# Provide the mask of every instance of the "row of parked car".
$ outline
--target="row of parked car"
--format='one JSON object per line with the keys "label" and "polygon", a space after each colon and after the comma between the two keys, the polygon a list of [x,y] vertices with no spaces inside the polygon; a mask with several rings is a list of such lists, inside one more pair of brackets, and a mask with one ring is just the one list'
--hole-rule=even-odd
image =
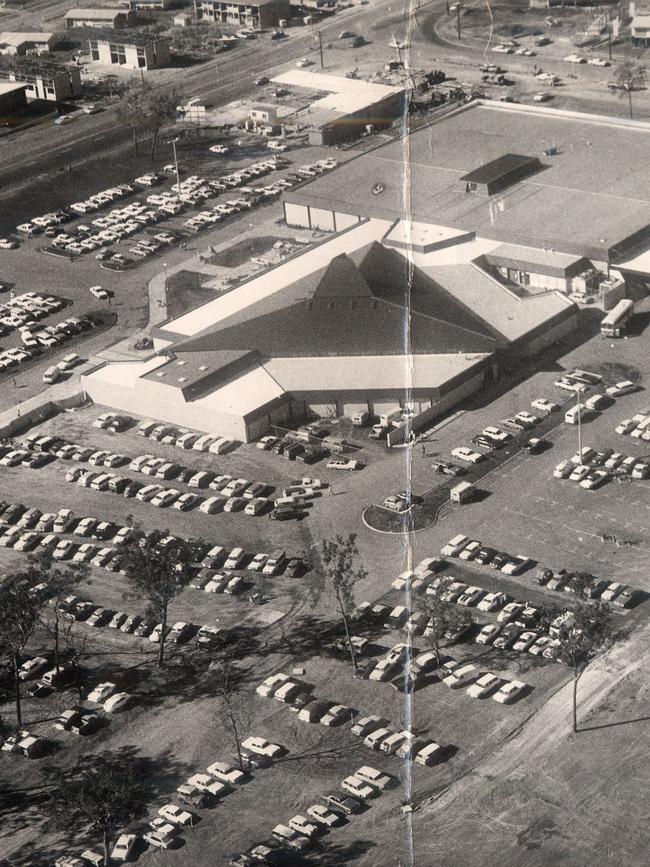
{"label": "row of parked car", "polygon": [[[270,767],[273,759],[285,754],[287,750],[258,736],[249,736],[241,742],[240,747],[242,770],[233,764],[218,760],[209,765],[206,772],[196,772],[176,789],[177,799],[183,803],[200,809],[209,808],[242,785],[251,781],[250,769]],[[144,846],[164,850],[182,845],[182,833],[185,828],[194,826],[196,818],[193,812],[170,802],[160,807],[155,818],[151,819],[142,833],[125,832],[119,835],[110,852],[110,863],[124,863],[132,860]],[[105,862],[103,853],[95,849],[86,849],[80,856],[62,855],[55,861],[55,867],[85,867],[89,864],[98,867]]]}
{"label": "row of parked car", "polygon": [[650,442],[650,408],[643,408],[630,418],[623,419],[615,428],[616,433],[624,436],[628,435],[632,438],[646,442]]}
{"label": "row of parked car", "polygon": [[[142,421],[138,426],[137,431],[138,435],[166,445],[174,445],[185,450],[190,450],[220,455],[228,453],[237,447],[238,443],[234,440],[228,437],[216,434],[203,434],[191,431],[187,429],[147,419]],[[101,420],[108,419],[106,426],[110,423],[111,418],[114,414],[106,413],[93,424],[98,427],[103,427],[103,424],[97,424]]]}
{"label": "row of parked car", "polygon": [[590,490],[598,488],[607,482],[615,478],[622,480],[636,479],[640,480],[650,478],[650,461],[616,452],[611,447],[600,451],[586,446],[570,458],[562,461],[554,468],[553,477],[560,479],[567,479],[578,482],[581,487]]}
{"label": "row of parked car", "polygon": [[286,823],[277,824],[272,831],[270,839],[263,843],[254,845],[244,853],[239,853],[230,860],[231,867],[253,867],[260,864],[281,865],[286,863],[286,847],[299,851],[305,850],[315,845],[321,837],[331,829],[343,823],[344,819],[361,811],[363,803],[380,795],[384,790],[399,784],[396,778],[371,766],[364,765],[340,782],[342,793],[333,792],[323,796],[324,804],[314,804],[305,811],[307,815],[297,814]]}
{"label": "row of parked car", "polygon": [[[359,711],[329,700],[319,700],[313,694],[313,686],[293,676],[278,673],[265,679],[256,689],[257,694],[263,697],[271,697],[287,705],[290,711],[294,712],[301,721],[329,726],[337,726],[348,722],[352,724]],[[415,740],[409,731],[398,733],[386,730],[387,735],[372,748],[379,749],[388,755],[396,753],[402,758],[410,759],[424,765],[433,765],[442,758],[446,751],[432,740],[422,741]],[[370,735],[370,722],[373,717],[363,717],[358,724],[352,726],[352,734],[361,735],[362,731]],[[372,745],[366,741],[367,747]]]}

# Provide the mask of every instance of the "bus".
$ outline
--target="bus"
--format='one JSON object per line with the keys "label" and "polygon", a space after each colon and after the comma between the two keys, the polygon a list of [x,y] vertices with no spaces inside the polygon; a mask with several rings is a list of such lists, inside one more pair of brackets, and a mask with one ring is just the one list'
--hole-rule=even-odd
{"label": "bus", "polygon": [[601,334],[607,337],[621,337],[625,331],[627,322],[632,317],[634,302],[629,299],[623,299],[616,304],[614,308],[610,311],[602,321],[600,326]]}

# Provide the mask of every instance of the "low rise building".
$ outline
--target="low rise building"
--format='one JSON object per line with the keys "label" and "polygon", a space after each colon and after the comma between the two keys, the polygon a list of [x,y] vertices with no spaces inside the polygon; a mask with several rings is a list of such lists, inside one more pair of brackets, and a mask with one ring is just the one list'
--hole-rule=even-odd
{"label": "low rise building", "polygon": [[632,19],[630,26],[630,31],[633,43],[636,45],[642,45],[647,46],[650,39],[650,12],[636,15]]}
{"label": "low rise building", "polygon": [[117,65],[133,69],[144,69],[149,70],[161,68],[169,65],[171,60],[170,48],[171,42],[170,38],[152,34],[114,31],[110,31],[102,34],[89,41],[89,46],[91,61],[107,65]]}
{"label": "low rise building", "polygon": [[251,0],[251,2],[231,2],[231,0],[201,0],[196,6],[200,17],[215,22],[240,24],[255,29],[278,26],[281,21],[287,21],[291,16],[291,9],[289,0]]}
{"label": "low rise building", "polygon": [[174,5],[174,0],[129,0],[129,7],[131,10],[146,11],[166,10],[170,8]]}
{"label": "low rise building", "polygon": [[28,54],[42,54],[51,51],[55,43],[55,34],[51,32],[0,32],[0,55],[11,56],[22,56]]}
{"label": "low rise building", "polygon": [[27,103],[26,98],[26,85],[12,82],[0,81],[0,115],[4,118],[10,117],[25,107]]}
{"label": "low rise building", "polygon": [[39,99],[55,102],[61,102],[81,96],[83,92],[80,70],[76,65],[69,65],[59,64],[43,59],[27,58],[16,58],[11,65],[0,70],[0,75],[9,80],[26,86],[26,95],[28,99]]}
{"label": "low rise building", "polygon": [[311,143],[317,145],[333,145],[359,137],[370,128],[374,130],[390,127],[403,112],[404,102],[408,94],[403,85],[393,86],[296,69],[284,73],[274,78],[273,83],[326,94],[314,100],[307,106],[297,111],[286,120],[286,124],[297,129],[307,129]]}
{"label": "low rise building", "polygon": [[120,28],[127,26],[134,19],[134,13],[129,9],[110,7],[104,8],[74,8],[65,13],[64,18],[66,29],[77,27]]}

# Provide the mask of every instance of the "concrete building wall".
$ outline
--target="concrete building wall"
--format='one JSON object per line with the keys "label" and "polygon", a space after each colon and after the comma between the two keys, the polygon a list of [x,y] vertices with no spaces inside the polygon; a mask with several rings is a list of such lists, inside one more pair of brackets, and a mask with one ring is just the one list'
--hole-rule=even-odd
{"label": "concrete building wall", "polygon": [[107,41],[100,41],[90,40],[90,46],[91,60],[105,65],[118,65],[124,68],[137,69],[155,69],[170,65],[170,46],[168,41],[164,40],[143,46],[128,45]]}
{"label": "concrete building wall", "polygon": [[74,67],[69,67],[54,75],[50,74],[36,75],[32,74],[28,77],[21,78],[18,71],[10,72],[10,79],[25,84],[27,88],[26,94],[28,98],[60,102],[79,96],[82,92],[80,70]]}
{"label": "concrete building wall", "polygon": [[137,387],[132,389],[109,383],[100,381],[92,377],[82,377],[82,385],[88,395],[95,403],[108,406],[136,416],[150,416],[155,419],[205,432],[228,436],[241,441],[247,441],[246,423],[243,418],[216,412],[201,406],[183,401],[179,391],[150,381],[140,380]]}
{"label": "concrete building wall", "polygon": [[577,308],[574,314],[547,329],[542,333],[531,340],[523,343],[516,348],[518,352],[526,357],[534,355],[542,349],[547,347],[571,333],[577,328],[578,320]]}

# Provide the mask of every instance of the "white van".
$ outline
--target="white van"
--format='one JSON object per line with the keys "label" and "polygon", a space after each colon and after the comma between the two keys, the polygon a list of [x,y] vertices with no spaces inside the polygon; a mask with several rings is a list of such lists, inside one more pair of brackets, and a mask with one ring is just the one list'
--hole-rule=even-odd
{"label": "white van", "polygon": [[48,367],[43,374],[42,381],[46,384],[52,384],[58,381],[60,377],[62,372],[60,368],[55,365]]}
{"label": "white van", "polygon": [[571,424],[578,424],[579,420],[584,420],[592,414],[592,411],[584,404],[577,404],[565,412],[565,422]]}
{"label": "white van", "polygon": [[70,370],[80,363],[81,359],[78,354],[72,353],[65,356],[57,365],[60,370],[66,372]]}
{"label": "white van", "polygon": [[575,622],[575,614],[571,611],[567,611],[560,615],[550,624],[549,633],[553,638],[558,638],[565,631],[571,628]]}
{"label": "white van", "polygon": [[468,537],[462,534],[458,534],[449,541],[441,550],[441,554],[444,556],[457,556],[460,552],[469,542]]}
{"label": "white van", "polygon": [[109,482],[113,476],[109,474],[104,473],[97,476],[90,484],[90,488],[97,491],[103,491],[107,490]]}

